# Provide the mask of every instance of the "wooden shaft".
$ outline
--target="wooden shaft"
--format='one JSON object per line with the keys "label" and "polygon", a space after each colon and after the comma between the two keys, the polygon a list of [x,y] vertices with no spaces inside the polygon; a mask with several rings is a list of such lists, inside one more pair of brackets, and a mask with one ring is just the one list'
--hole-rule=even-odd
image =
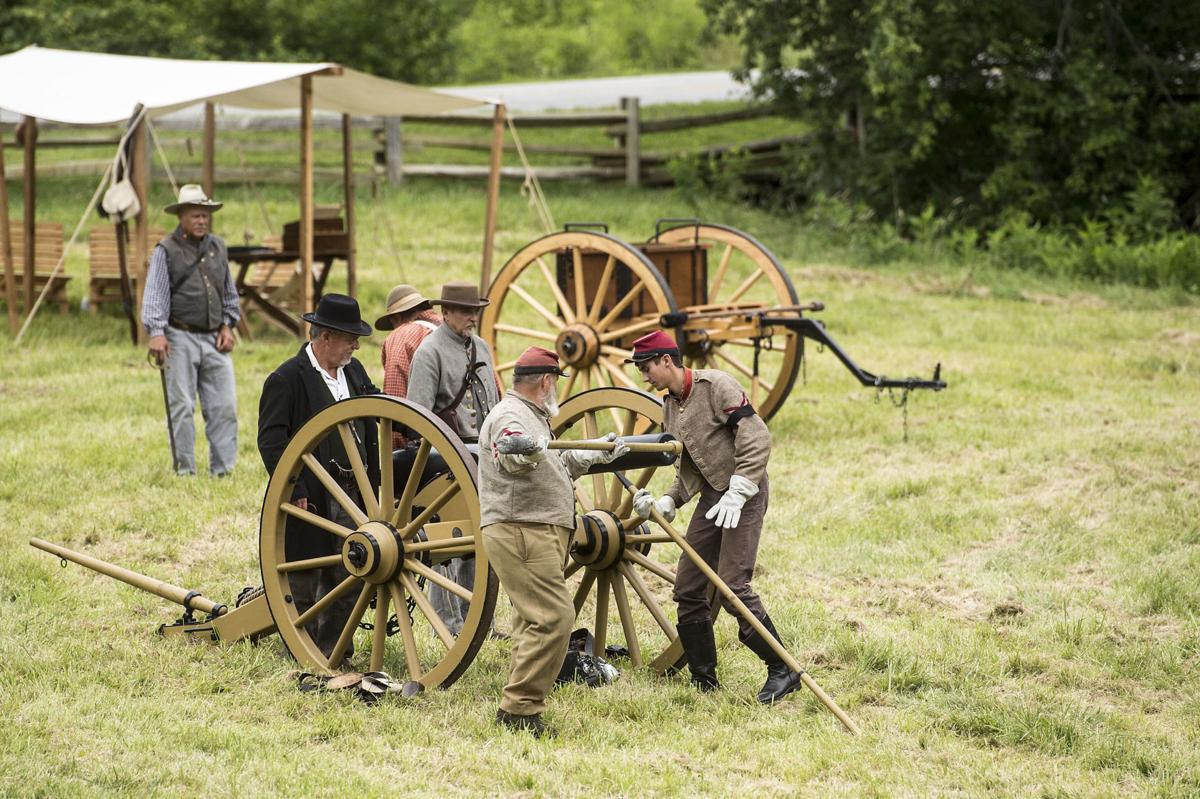
{"label": "wooden shaft", "polygon": [[498,103],[495,107],[493,118],[489,171],[485,217],[485,229],[482,256],[480,287],[481,296],[486,294],[491,282],[491,273],[494,250],[494,238],[496,223],[500,182],[506,108],[504,104]]}
{"label": "wooden shaft", "polygon": [[[136,284],[136,304],[135,313],[140,316],[148,268],[149,249],[148,196],[149,166],[146,127],[144,118],[139,121],[132,134],[133,141],[132,156],[129,169],[136,194],[140,202],[140,209],[135,218],[134,235],[134,248]],[[144,326],[137,324],[138,344],[146,344],[147,335]]]}
{"label": "wooden shaft", "polygon": [[859,728],[832,699],[816,684],[799,663],[767,629],[732,590],[662,515],[657,508],[652,508],[652,518],[660,527],[666,531],[681,549],[705,575],[737,612],[787,665],[791,670],[800,674],[800,679],[855,737],[861,735]]}
{"label": "wooden shaft", "polygon": [[31,546],[75,563],[180,605],[210,614],[218,607],[224,607],[185,588],[173,585],[98,559],[83,553],[77,552],[38,538],[31,538],[29,542]]}
{"label": "wooden shaft", "polygon": [[4,145],[2,132],[0,132],[0,239],[2,243],[0,250],[0,257],[3,261],[6,290],[6,304],[10,330],[10,334],[14,336],[18,333],[19,317],[16,306],[17,300],[13,254],[11,244],[11,230],[6,173],[4,163]]}
{"label": "wooden shaft", "polygon": [[348,243],[346,259],[347,263],[347,294],[352,297],[356,297],[357,284],[356,267],[355,214],[355,189],[352,132],[352,119],[350,114],[342,114],[343,181],[345,224]]}
{"label": "wooden shaft", "polygon": [[[307,313],[313,311],[313,291],[312,276],[313,254],[313,176],[312,75],[304,75],[301,79],[300,106],[300,179],[299,247],[301,274],[300,313]],[[303,321],[299,327],[299,338],[306,338],[307,326]]]}
{"label": "wooden shaft", "polygon": [[[583,450],[612,452],[617,442],[601,441],[578,441],[554,440],[548,442],[547,448],[554,450]],[[674,440],[669,442],[656,443],[634,442],[626,444],[630,452],[657,453],[669,452],[677,456],[682,453],[683,445],[680,441]]]}
{"label": "wooden shaft", "polygon": [[24,202],[24,271],[23,300],[26,311],[32,307],[34,299],[35,257],[36,249],[36,150],[37,120],[32,117],[24,117],[22,125],[24,153],[23,194]]}
{"label": "wooden shaft", "polygon": [[204,105],[202,155],[202,184],[205,194],[211,198],[214,192],[215,180],[214,174],[215,136],[215,122],[214,103],[207,101]]}

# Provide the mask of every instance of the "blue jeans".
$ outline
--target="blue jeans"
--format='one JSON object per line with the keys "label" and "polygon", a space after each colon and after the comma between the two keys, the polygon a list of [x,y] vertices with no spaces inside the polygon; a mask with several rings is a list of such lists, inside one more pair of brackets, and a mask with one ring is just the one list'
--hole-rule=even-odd
{"label": "blue jeans", "polygon": [[210,449],[209,470],[214,476],[229,473],[235,465],[237,452],[237,418],[235,381],[231,355],[216,350],[216,333],[206,334],[192,333],[168,327],[165,332],[171,350],[164,365],[171,426],[175,444],[175,471],[180,474],[194,474],[196,470],[194,450],[195,435],[194,422],[195,403],[198,394]]}

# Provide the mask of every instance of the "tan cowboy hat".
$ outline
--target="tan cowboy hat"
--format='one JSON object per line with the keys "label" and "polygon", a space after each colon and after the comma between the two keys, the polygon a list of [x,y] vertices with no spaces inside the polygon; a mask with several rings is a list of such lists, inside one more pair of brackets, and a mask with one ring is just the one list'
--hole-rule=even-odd
{"label": "tan cowboy hat", "polygon": [[469,282],[451,282],[443,285],[440,299],[429,301],[433,305],[445,305],[480,308],[490,304],[490,300],[480,298],[477,284]]}
{"label": "tan cowboy hat", "polygon": [[421,306],[429,307],[430,303],[415,287],[407,284],[401,284],[394,287],[388,294],[385,313],[375,321],[375,329],[382,331],[394,329],[396,322],[394,316]]}
{"label": "tan cowboy hat", "polygon": [[164,213],[177,214],[186,206],[196,206],[204,208],[211,212],[215,212],[223,207],[223,203],[214,201],[206,195],[202,186],[195,184],[186,184],[180,187],[177,201],[165,207]]}

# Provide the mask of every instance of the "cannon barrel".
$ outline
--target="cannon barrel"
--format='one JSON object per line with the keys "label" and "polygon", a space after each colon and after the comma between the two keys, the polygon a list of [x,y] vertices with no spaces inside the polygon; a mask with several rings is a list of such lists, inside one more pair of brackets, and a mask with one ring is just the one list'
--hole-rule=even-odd
{"label": "cannon barrel", "polygon": [[29,542],[31,546],[75,563],[185,607],[213,615],[220,615],[226,610],[225,606],[202,596],[197,592],[167,583],[38,538],[31,538]]}

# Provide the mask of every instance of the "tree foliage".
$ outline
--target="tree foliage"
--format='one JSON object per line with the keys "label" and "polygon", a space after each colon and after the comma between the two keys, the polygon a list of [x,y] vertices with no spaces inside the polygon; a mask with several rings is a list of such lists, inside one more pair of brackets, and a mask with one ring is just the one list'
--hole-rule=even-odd
{"label": "tree foliage", "polygon": [[799,155],[788,183],[799,192],[844,193],[889,216],[922,211],[927,205],[983,223],[1016,210],[1044,223],[1074,223],[1109,212],[1147,180],[1158,183],[1172,201],[1172,222],[1195,225],[1200,218],[1200,10],[1195,0],[988,0],[703,0],[715,28],[740,38],[744,76],[758,68],[755,89],[814,122],[819,134],[813,147]]}
{"label": "tree foliage", "polygon": [[234,0],[110,0],[100,3],[83,0],[7,0],[0,5],[0,51],[6,52],[34,43],[48,47],[179,58],[302,61],[333,61],[386,77],[417,82],[438,82],[454,77],[454,56],[448,41],[451,33],[475,0],[322,0],[264,0],[255,4]]}

